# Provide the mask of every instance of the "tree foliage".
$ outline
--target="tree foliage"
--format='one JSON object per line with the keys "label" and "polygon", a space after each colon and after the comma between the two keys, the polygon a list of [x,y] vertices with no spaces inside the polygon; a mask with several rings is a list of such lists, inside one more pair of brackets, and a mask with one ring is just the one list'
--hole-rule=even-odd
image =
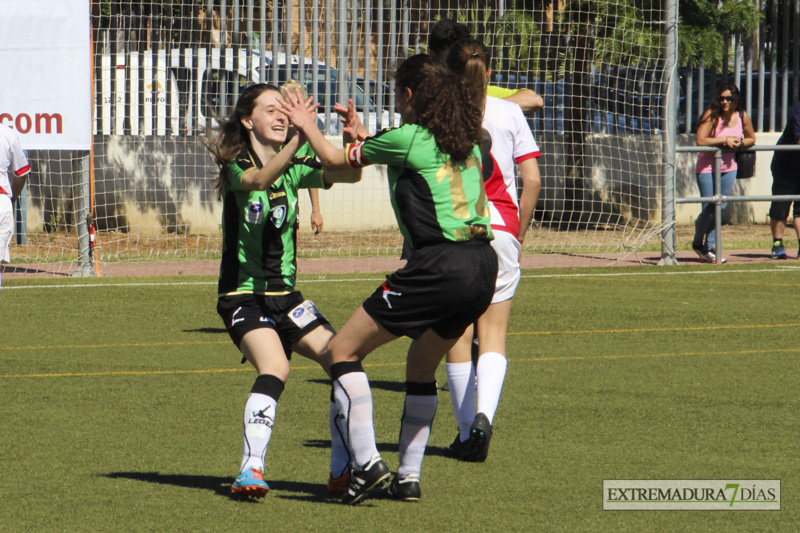
{"label": "tree foliage", "polygon": [[702,63],[708,66],[722,67],[727,35],[747,36],[758,28],[763,16],[754,0],[722,0],[721,7],[717,0],[679,0],[679,60],[681,64]]}

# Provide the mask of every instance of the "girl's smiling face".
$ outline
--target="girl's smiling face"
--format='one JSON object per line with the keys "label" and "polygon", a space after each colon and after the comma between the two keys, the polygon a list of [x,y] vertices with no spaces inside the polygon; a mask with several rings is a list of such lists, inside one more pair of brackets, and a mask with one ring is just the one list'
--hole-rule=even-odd
{"label": "girl's smiling face", "polygon": [[258,142],[265,145],[272,144],[283,144],[286,140],[287,133],[289,126],[289,122],[285,115],[279,112],[277,106],[277,100],[280,94],[278,91],[268,90],[259,95],[256,100],[253,112],[248,116],[242,117],[242,123],[248,130],[253,138]]}

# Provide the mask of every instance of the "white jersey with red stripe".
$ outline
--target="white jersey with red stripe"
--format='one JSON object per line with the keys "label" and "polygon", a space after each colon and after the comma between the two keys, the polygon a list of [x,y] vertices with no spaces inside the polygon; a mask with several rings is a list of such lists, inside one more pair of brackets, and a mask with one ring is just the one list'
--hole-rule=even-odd
{"label": "white jersey with red stripe", "polygon": [[24,176],[30,171],[30,167],[26,157],[23,151],[18,137],[15,132],[5,125],[0,123],[0,194],[11,196],[12,192],[11,184],[9,174],[11,172],[18,177]]}
{"label": "white jersey with red stripe", "polygon": [[519,105],[487,95],[483,124],[483,128],[487,130],[492,138],[491,157],[494,168],[490,178],[484,183],[490,206],[491,225],[494,230],[505,231],[517,237],[519,230],[519,207],[515,169],[515,164],[531,158],[540,158],[541,153],[523,113]]}

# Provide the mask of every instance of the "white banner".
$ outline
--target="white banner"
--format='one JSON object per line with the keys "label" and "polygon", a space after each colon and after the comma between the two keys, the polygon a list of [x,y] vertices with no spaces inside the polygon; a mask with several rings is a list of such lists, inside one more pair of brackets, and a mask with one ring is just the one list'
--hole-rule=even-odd
{"label": "white banner", "polygon": [[0,69],[3,81],[0,93],[0,121],[16,131],[20,137],[24,149],[89,150],[92,142],[92,116],[90,0],[0,0]]}

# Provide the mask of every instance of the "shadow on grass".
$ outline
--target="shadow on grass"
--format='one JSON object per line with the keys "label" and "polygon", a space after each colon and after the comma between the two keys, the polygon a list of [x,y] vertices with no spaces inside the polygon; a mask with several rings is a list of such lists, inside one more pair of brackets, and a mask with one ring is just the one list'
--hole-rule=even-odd
{"label": "shadow on grass", "polygon": [[[101,476],[113,479],[129,479],[163,485],[170,485],[193,489],[209,490],[220,496],[240,502],[238,497],[233,496],[230,491],[232,477],[227,477],[180,474],[163,474],[156,472],[112,472]],[[328,493],[324,483],[315,484],[299,482],[274,480],[267,480],[270,487],[270,492],[275,491],[294,493],[294,495],[277,495],[282,498],[312,501],[322,503],[338,503],[338,500],[332,499]],[[247,503],[258,503],[255,499],[240,500]]]}
{"label": "shadow on grass", "polygon": [[[309,439],[303,442],[304,447],[320,449],[331,449],[331,441],[328,439]],[[434,446],[427,445],[425,449],[425,456],[432,456],[449,457],[444,447]],[[396,443],[391,443],[385,442],[377,444],[378,451],[382,453],[399,453],[399,445]]]}
{"label": "shadow on grass", "polygon": [[106,474],[101,474],[105,477],[116,479],[129,479],[164,485],[170,485],[188,488],[210,490],[222,496],[230,497],[230,486],[232,481],[232,477],[225,477],[201,475],[173,474],[163,474],[156,472],[113,472]]}
{"label": "shadow on grass", "polygon": [[[405,382],[399,381],[371,380],[370,379],[369,384],[372,389],[378,389],[387,391],[405,393]],[[327,387],[331,387],[331,381],[326,379],[308,379],[307,382],[326,385]]]}
{"label": "shadow on grass", "polygon": [[[309,448],[324,449],[331,449],[331,441],[328,439],[309,439],[304,442],[304,446]],[[378,443],[377,446],[379,452],[398,453],[399,447],[397,443]]]}
{"label": "shadow on grass", "polygon": [[220,334],[227,333],[227,330],[224,328],[202,327],[203,328],[187,329],[181,330],[185,333],[199,333]]}

